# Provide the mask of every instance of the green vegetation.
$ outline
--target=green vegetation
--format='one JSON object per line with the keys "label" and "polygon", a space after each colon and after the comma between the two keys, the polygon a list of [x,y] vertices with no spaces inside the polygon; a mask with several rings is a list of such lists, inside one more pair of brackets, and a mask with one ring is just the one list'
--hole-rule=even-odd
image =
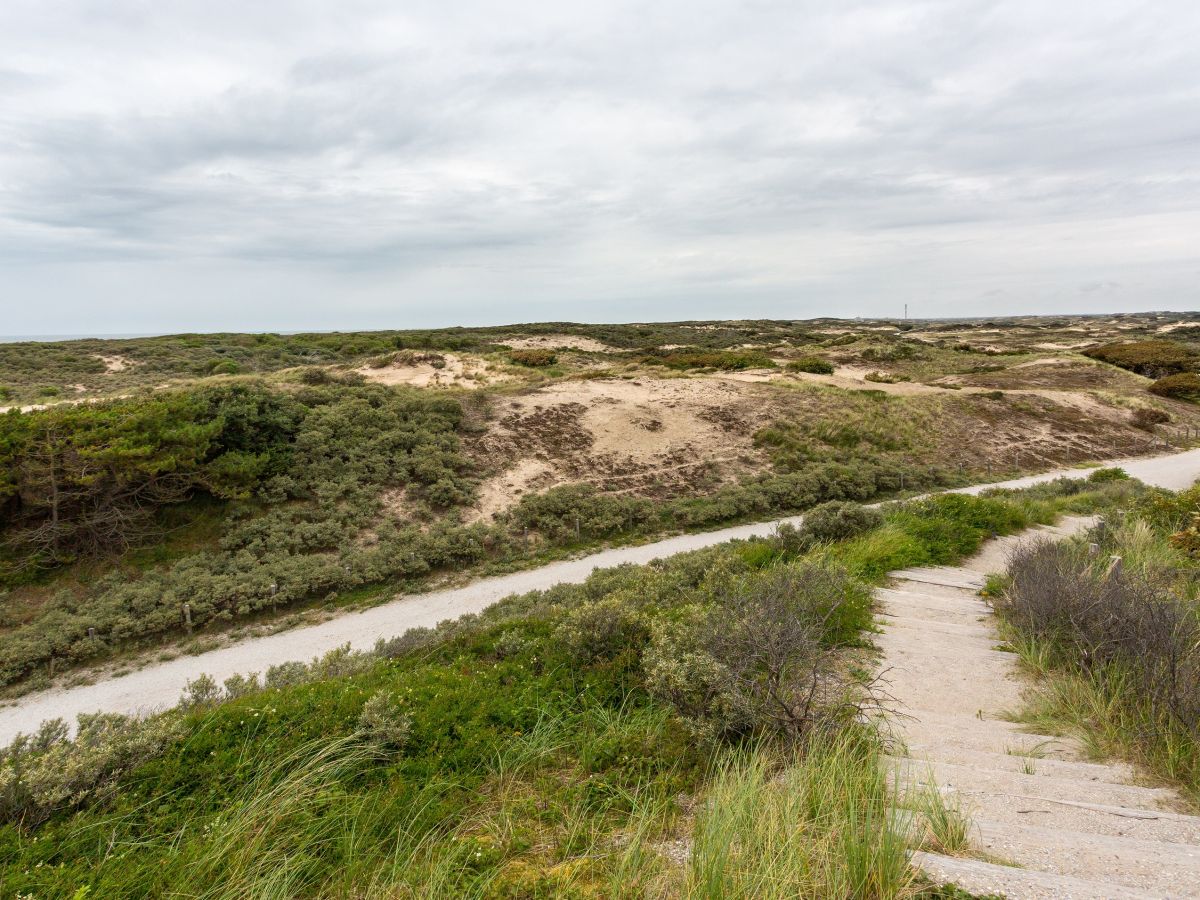
{"label": "green vegetation", "polygon": [[680,370],[703,369],[710,369],[731,371],[755,368],[775,368],[777,364],[768,356],[760,352],[685,349],[657,350],[639,357],[641,362]]}
{"label": "green vegetation", "polygon": [[[65,562],[77,555],[118,550],[158,532],[166,506],[200,495],[227,500],[218,545],[151,568],[116,567],[79,590],[59,589],[0,635],[0,679],[6,682],[28,675],[40,663],[88,659],[135,640],[221,621],[383,581],[422,576],[432,569],[479,561],[503,538],[485,527],[465,528],[433,518],[435,511],[466,502],[473,492],[469,461],[460,453],[457,432],[464,413],[456,400],[435,395],[332,384],[284,395],[244,385],[158,395],[151,401],[121,401],[0,417],[7,477],[0,495],[6,502],[5,577],[10,587],[32,576],[34,568]],[[399,491],[433,523],[422,529],[419,515],[403,526],[380,518],[385,489]],[[374,526],[370,544],[360,538]]]}
{"label": "green vegetation", "polygon": [[828,375],[833,374],[835,369],[832,363],[822,358],[810,356],[788,362],[785,368],[789,371]]}
{"label": "green vegetation", "polygon": [[[465,417],[461,402],[446,394],[400,391],[306,369],[320,378],[303,377],[285,391],[252,380],[0,417],[0,453],[9,461],[0,496],[6,502],[1,586],[10,588],[0,630],[0,681],[8,683],[136,646],[165,634],[177,635],[381,585],[412,586],[431,573],[477,565],[527,563],[531,549],[552,550],[800,511],[827,501],[865,501],[905,488],[931,487],[949,480],[939,471],[913,466],[901,451],[877,461],[892,440],[869,417],[820,424],[815,442],[799,443],[801,429],[782,431],[772,448],[777,470],[704,494],[665,500],[602,493],[587,485],[569,485],[526,496],[495,525],[460,525],[453,511],[471,500],[474,466],[460,450]],[[173,551],[172,537],[207,532],[209,543]],[[50,569],[76,562],[63,578]]]}
{"label": "green vegetation", "polygon": [[186,500],[201,490],[223,498],[247,497],[268,478],[280,474],[286,466],[299,419],[297,406],[254,386],[238,385],[184,393],[164,393],[145,400],[58,407],[36,414],[9,413],[0,417],[0,512],[6,525],[5,555],[0,558],[0,584],[29,569],[59,566],[81,556],[125,551],[143,535],[158,507]]}
{"label": "green vegetation", "polygon": [[[864,586],[896,566],[952,562],[989,536],[1050,519],[1059,508],[1088,509],[1131,486],[1063,481],[1031,492],[980,498],[954,495],[888,507],[880,525],[839,543],[806,540],[804,552],[784,538],[729,544],[649,564],[595,572],[587,582],[509,598],[481,613],[382,643],[372,654],[337,651],[309,666],[286,663],[258,677],[193,682],[180,708],[135,723],[112,716],[68,742],[59,723],[0,755],[0,862],[7,890],[24,895],[150,897],[182,892],[201,897],[590,896],[636,893],[697,896],[909,897],[919,892],[906,863],[908,846],[953,841],[953,827],[916,835],[885,827],[893,799],[880,742],[856,715],[871,686],[853,673],[870,615]],[[686,864],[672,863],[662,849],[685,839],[691,850]],[[862,522],[846,509],[832,520]]]}
{"label": "green vegetation", "polygon": [[1195,800],[1200,800],[1200,540],[1200,486],[1178,494],[1157,491],[1108,516],[1083,542],[1035,545],[1018,553],[1011,562],[1006,583],[994,601],[1026,663],[1044,676],[1043,688],[1025,718],[1043,727],[1065,728],[1080,734],[1097,755],[1116,754],[1139,762],[1155,774],[1178,784]]}
{"label": "green vegetation", "polygon": [[1152,393],[1159,396],[1196,402],[1200,402],[1200,375],[1190,372],[1165,376],[1156,381],[1147,389]]}
{"label": "green vegetation", "polygon": [[557,362],[557,356],[554,351],[547,349],[524,349],[510,351],[509,359],[515,364],[532,367],[545,367],[553,365]]}
{"label": "green vegetation", "polygon": [[1085,355],[1150,378],[1160,379],[1164,377],[1194,370],[1200,363],[1200,356],[1189,347],[1174,341],[1162,340],[1144,340],[1140,341],[1110,343],[1087,349]]}

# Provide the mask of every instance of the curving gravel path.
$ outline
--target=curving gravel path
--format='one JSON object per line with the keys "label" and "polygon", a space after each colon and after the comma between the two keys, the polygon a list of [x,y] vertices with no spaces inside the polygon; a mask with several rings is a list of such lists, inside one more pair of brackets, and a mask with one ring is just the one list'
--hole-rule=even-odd
{"label": "curving gravel path", "polygon": [[[460,588],[406,596],[368,610],[345,614],[326,622],[246,641],[201,654],[153,664],[124,676],[82,686],[50,689],[26,695],[0,712],[0,746],[6,745],[17,733],[34,731],[43,720],[61,717],[73,723],[77,714],[93,712],[146,713],[176,704],[187,682],[205,672],[220,682],[236,673],[263,672],[268,666],[292,660],[307,660],[347,643],[354,649],[369,649],[380,637],[389,638],[415,627],[431,627],[447,619],[479,611],[507,596],[585,580],[593,570],[628,563],[638,564],[732,540],[769,535],[783,522],[800,523],[802,515],[765,522],[679,536],[638,546],[617,548],[508,575],[482,579]],[[1200,449],[1168,455],[1114,460],[1105,465],[1118,465],[1146,483],[1176,490],[1189,486],[1200,477]],[[1077,469],[1062,469],[1002,482],[959,489],[958,493],[976,494],[991,487],[1022,487],[1081,472]]]}

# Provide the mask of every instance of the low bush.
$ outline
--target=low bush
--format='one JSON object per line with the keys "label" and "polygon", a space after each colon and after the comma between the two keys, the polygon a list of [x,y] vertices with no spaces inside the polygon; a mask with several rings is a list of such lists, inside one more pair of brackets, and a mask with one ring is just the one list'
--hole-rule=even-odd
{"label": "low bush", "polygon": [[1155,426],[1166,423],[1171,421],[1171,416],[1164,411],[1153,407],[1139,407],[1132,412],[1130,419],[1131,424],[1136,428],[1147,431],[1153,431]]}
{"label": "low bush", "polygon": [[1089,474],[1087,480],[1094,484],[1128,480],[1130,477],[1126,471],[1119,467],[1103,467],[1092,470]]}
{"label": "low bush", "polygon": [[119,781],[140,764],[155,756],[185,732],[178,715],[164,715],[148,721],[112,714],[94,714],[79,716],[77,736],[68,740],[68,729],[61,719],[48,721],[31,737],[20,736],[9,746],[0,750],[0,818],[29,829],[47,820],[57,811],[100,801],[111,795]]}
{"label": "low bush", "polygon": [[1129,370],[1146,377],[1157,379],[1193,370],[1200,361],[1195,352],[1185,345],[1173,341],[1155,340],[1109,343],[1083,350],[1085,356]]}
{"label": "low bush", "polygon": [[857,637],[871,619],[869,590],[837,568],[822,562],[801,562],[746,576],[720,592],[711,605],[689,607],[680,614],[657,622],[645,659],[646,678],[651,693],[670,703],[698,734],[710,738],[760,731],[798,740],[848,721],[858,706],[834,677],[831,650]]}
{"label": "low bush", "polygon": [[815,374],[830,375],[834,373],[835,369],[834,365],[827,360],[819,357],[805,357],[787,363],[785,367],[787,371]]}
{"label": "low bush", "polygon": [[513,363],[529,367],[547,367],[553,365],[557,362],[557,355],[553,350],[536,348],[512,350],[509,354],[509,358]]}
{"label": "low bush", "polygon": [[[1180,575],[1178,556],[1173,558],[1166,537],[1141,519],[1119,524],[1108,521],[1090,537],[1104,552],[1093,556],[1083,544],[1042,541],[1018,548],[1010,557],[1007,586],[993,602],[999,614],[1016,633],[1029,656],[1044,666],[1078,679],[1077,687],[1102,699],[1095,704],[1105,714],[1088,727],[1099,729],[1161,774],[1181,780],[1191,791],[1200,792],[1200,619],[1194,590],[1197,572]],[[1109,552],[1121,555],[1122,565],[1114,567]]]}
{"label": "low bush", "polygon": [[911,340],[896,340],[889,343],[869,346],[861,351],[859,355],[864,360],[875,362],[893,362],[905,360],[914,360],[927,358],[928,353],[921,345]]}
{"label": "low bush", "polygon": [[844,501],[832,501],[816,506],[805,515],[801,532],[802,539],[813,545],[824,542],[842,541],[879,527],[883,522],[884,516],[880,510],[867,507],[856,503]]}
{"label": "low bush", "polygon": [[760,352],[752,351],[708,351],[681,349],[668,351],[658,350],[641,358],[644,363],[664,366],[675,369],[701,369],[740,370],[752,368],[776,368],[776,363],[770,357]]}
{"label": "low bush", "polygon": [[1200,375],[1189,372],[1162,377],[1149,386],[1148,390],[1158,396],[1194,402],[1200,402]]}

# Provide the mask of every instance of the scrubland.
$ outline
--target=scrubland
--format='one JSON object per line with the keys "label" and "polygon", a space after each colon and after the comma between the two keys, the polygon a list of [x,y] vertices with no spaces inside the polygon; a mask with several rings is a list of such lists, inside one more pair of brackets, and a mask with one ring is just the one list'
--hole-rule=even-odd
{"label": "scrubland", "polygon": [[[1045,684],[1031,718],[1086,733],[1098,753],[1118,753],[1196,789],[1196,496],[1149,491],[1111,473],[983,498],[948,496],[866,510],[861,503],[1200,440],[1200,410],[1190,392],[1200,340],[1195,316],[1136,316],[926,323],[813,321],[591,326],[567,324],[333,335],[201,335],[0,347],[0,385],[13,409],[0,416],[0,684],[10,693],[121,673],[122,668],[390,598],[419,586],[522,567],[604,545],[811,510],[802,530],[596,574],[586,583],[504,600],[484,613],[383,642],[372,653],[339,652],[218,683],[197,676],[178,708],[140,721],[104,714],[82,720],[75,738],[58,722],[0,752],[0,891],[28,896],[883,897],[955,894],[915,882],[906,855],[914,846],[954,851],[962,824],[934,798],[916,798],[922,824],[890,829],[898,791],[885,772],[886,745],[873,728],[872,588],[892,569],[957,561],[985,540],[1069,510],[1106,513],[1092,545],[1031,550],[993,590],[1012,642]],[[1065,614],[1046,599],[1051,588],[1073,599]]]}
{"label": "scrubland", "polygon": [[504,328],[324,335],[189,335],[129,340],[0,345],[0,383],[15,402],[54,400],[44,408],[0,416],[0,682],[24,691],[91,664],[212,645],[284,617],[323,615],[462,573],[506,570],[584,548],[799,511],[828,500],[862,501],[1187,443],[1200,435],[1200,408],[1183,394],[1164,397],[1148,377],[1179,378],[1196,358],[1196,324],[1186,317],[1148,316],[926,323],[812,321],[593,326],[558,323]]}
{"label": "scrubland", "polygon": [[974,551],[984,539],[1069,511],[1104,509],[1144,493],[1129,481],[1065,481],[984,498],[948,495],[871,510],[843,502],[817,508],[802,529],[786,529],[771,539],[729,544],[651,564],[599,571],[585,583],[506,599],[483,613],[383,642],[372,653],[342,653],[216,684],[201,676],[190,685],[179,708],[140,721],[111,716],[86,719],[74,741],[54,722],[0,756],[0,857],[7,890],[35,896],[476,896],[480,897],[593,896],[939,896],[907,868],[908,849],[953,844],[954,817],[937,814],[936,799],[905,798],[927,812],[912,827],[888,828],[898,791],[884,766],[885,744],[869,721],[878,696],[871,663],[872,585],[899,566],[948,563]]}

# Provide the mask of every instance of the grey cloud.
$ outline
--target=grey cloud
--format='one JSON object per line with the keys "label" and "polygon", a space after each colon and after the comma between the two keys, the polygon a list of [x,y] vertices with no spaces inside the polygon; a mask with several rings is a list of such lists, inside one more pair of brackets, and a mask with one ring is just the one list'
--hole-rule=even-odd
{"label": "grey cloud", "polygon": [[186,299],[197,284],[234,293],[251,283],[269,308],[309,325],[336,307],[349,327],[435,311],[464,321],[591,318],[639,308],[641,317],[822,313],[833,296],[846,314],[883,312],[912,297],[954,313],[1064,308],[1080,302],[1196,307],[1196,248],[1183,237],[1200,229],[1200,62],[1194,52],[1200,10],[1182,0],[1036,3],[1031,0],[887,0],[840,4],[717,0],[593,5],[346,2],[145,5],[126,0],[46,4],[14,0],[0,48],[0,262],[21,294],[10,330],[39,332],[112,291],[132,295],[110,330],[144,331],[150,321],[223,329],[222,311]]}

